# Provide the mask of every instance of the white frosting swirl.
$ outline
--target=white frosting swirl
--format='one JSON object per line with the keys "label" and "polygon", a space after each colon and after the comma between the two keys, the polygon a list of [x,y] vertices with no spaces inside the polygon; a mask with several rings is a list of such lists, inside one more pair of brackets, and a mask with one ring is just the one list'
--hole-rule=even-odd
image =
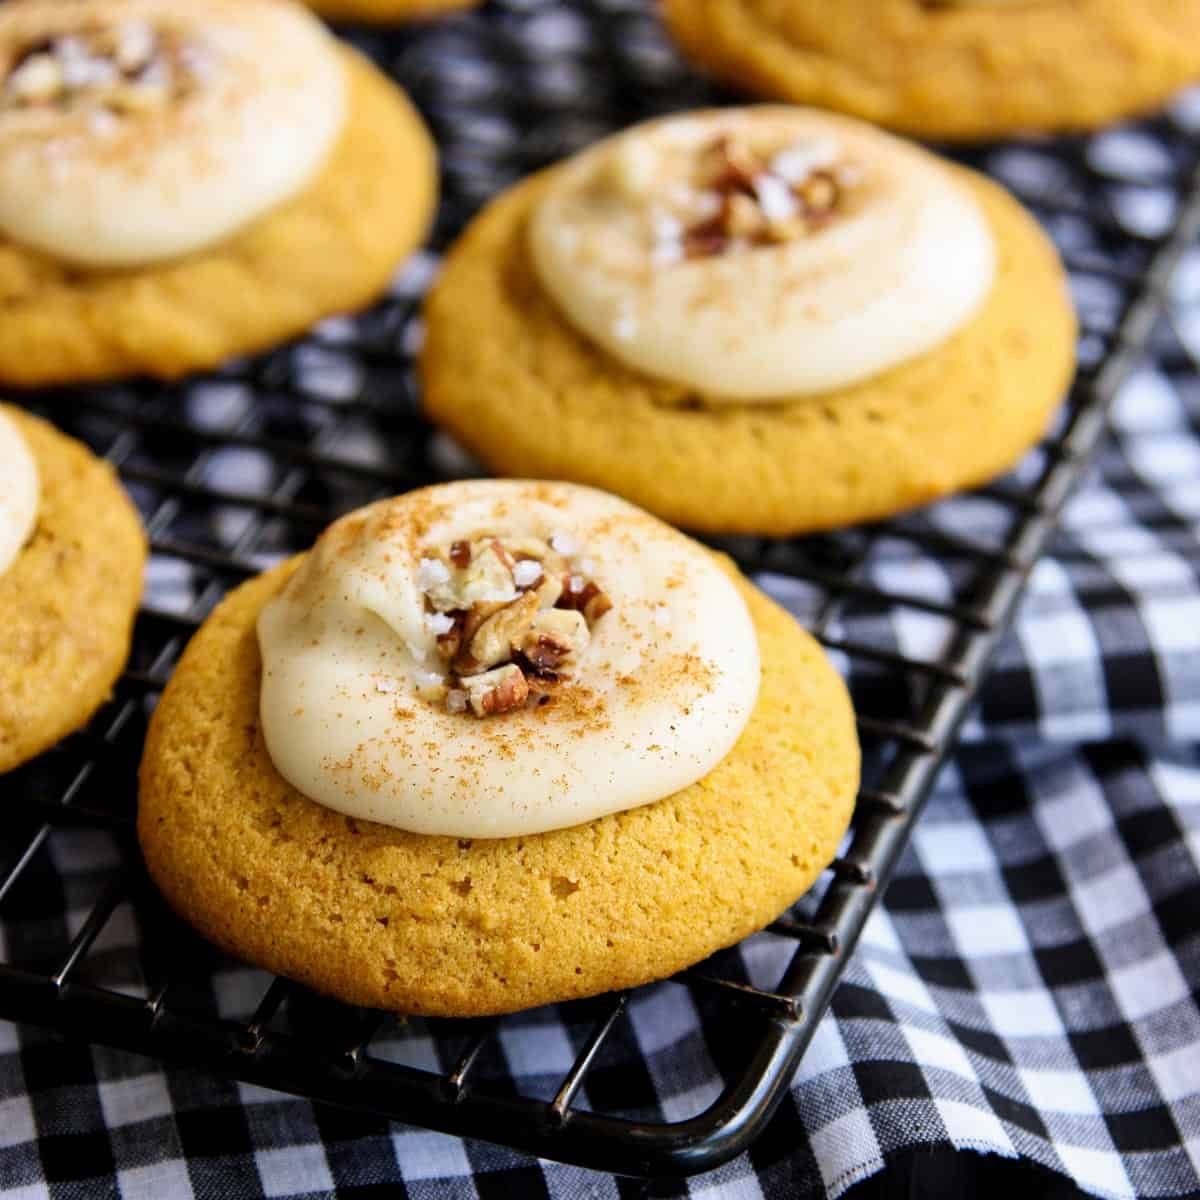
{"label": "white frosting swirl", "polygon": [[[800,108],[765,106],[694,113],[653,121],[596,145],[556,171],[528,226],[530,256],[544,288],[578,329],[627,366],[698,390],[707,401],[766,401],[816,393],[855,383],[934,348],[968,320],[991,289],[995,256],[990,230],[977,204],[944,163],[917,147],[855,120]],[[741,196],[721,193],[699,168],[722,140],[746,163]],[[719,251],[705,253],[705,239],[687,232],[711,228],[719,213],[728,213],[731,236],[712,239]],[[810,207],[800,194],[815,182],[837,197],[832,209]],[[757,220],[766,223],[762,236],[744,236]]]}
{"label": "white frosting swirl", "polygon": [[138,265],[187,254],[222,240],[301,190],[322,165],[344,122],[346,80],[335,42],[301,6],[268,0],[26,0],[0,8],[0,233],[62,260],[93,267]]}
{"label": "white frosting swirl", "polygon": [[[756,630],[737,588],[702,547],[631,505],[593,489],[558,483],[475,481],[439,486],[381,502],[341,519],[327,530],[280,594],[261,613],[257,628],[263,663],[261,718],[267,748],[278,771],[305,795],[335,810],[418,833],[476,837],[525,835],[566,827],[663,798],[704,776],[728,753],[743,729],[758,696],[759,664]],[[576,548],[614,606],[596,622],[574,678],[546,708],[532,705],[481,719],[421,698],[437,659],[435,631],[421,591],[434,548],[481,535],[540,538]]]}
{"label": "white frosting swirl", "polygon": [[39,501],[39,478],[35,460],[26,441],[13,421],[0,411],[0,577],[8,570],[33,531],[37,516]]}

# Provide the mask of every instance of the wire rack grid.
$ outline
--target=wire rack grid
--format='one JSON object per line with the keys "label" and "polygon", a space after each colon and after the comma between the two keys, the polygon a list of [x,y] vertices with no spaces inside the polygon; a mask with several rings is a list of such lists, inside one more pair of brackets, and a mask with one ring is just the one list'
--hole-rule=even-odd
{"label": "wire rack grid", "polygon": [[444,197],[430,251],[412,259],[384,300],[363,315],[327,321],[300,343],[172,388],[144,382],[31,395],[23,400],[115,463],[144,515],[154,553],[132,658],[113,697],[88,728],[0,783],[7,818],[0,830],[0,1016],[174,1060],[197,1062],[231,1077],[608,1171],[648,1176],[702,1172],[739,1153],[763,1126],[780,1099],[1010,622],[1023,585],[1103,432],[1108,404],[1149,343],[1177,258],[1200,232],[1197,153],[1189,134],[1200,126],[1200,105],[1183,102],[1161,119],[1095,137],[991,146],[959,157],[1007,182],[1048,226],[1070,266],[1082,323],[1078,382],[1056,426],[1011,476],[977,492],[889,522],[799,540],[723,539],[719,543],[802,618],[844,669],[855,697],[865,760],[864,783],[848,843],[813,892],[762,934],[654,989],[688,988],[723,1083],[699,1110],[670,1120],[631,1071],[630,1011],[650,989],[558,1006],[574,1055],[570,1067],[531,1092],[518,1087],[496,1048],[508,1025],[535,1018],[410,1022],[321,1000],[289,982],[231,964],[178,923],[149,888],[132,833],[138,760],[148,715],[188,637],[232,584],[308,544],[332,517],[387,494],[477,470],[460,449],[422,421],[412,373],[420,297],[442,248],[483,201],[527,171],[634,119],[724,98],[685,70],[642,0],[597,3],[509,0],[456,20],[401,34],[347,32],[405,85],[431,121],[442,150]]}

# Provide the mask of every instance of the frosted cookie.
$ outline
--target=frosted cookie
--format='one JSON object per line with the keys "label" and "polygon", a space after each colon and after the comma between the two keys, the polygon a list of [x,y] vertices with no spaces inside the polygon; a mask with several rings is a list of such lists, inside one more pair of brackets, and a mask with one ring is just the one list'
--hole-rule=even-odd
{"label": "frosted cookie", "polygon": [[0,405],[0,774],[20,765],[84,724],[107,697],[129,653],[132,623],[140,596],[146,547],[139,519],[108,464],[96,459],[87,448],[39,419],[6,405]]}
{"label": "frosted cookie", "polygon": [[475,7],[481,0],[308,0],[311,7],[329,20],[344,20],[383,24],[404,21],[423,19]]}
{"label": "frosted cookie", "polygon": [[1160,106],[1175,90],[1200,78],[1200,8],[1191,0],[839,0],[834,5],[821,0],[664,0],[665,20],[686,53],[713,75],[765,97],[824,106],[920,136],[939,138],[993,138],[1027,130],[1085,130]]}
{"label": "frosted cookie", "polygon": [[189,645],[154,715],[140,774],[139,836],[152,877],[178,912],[227,951],[348,1001],[409,1012],[458,1016],[508,1011],[659,979],[762,927],[797,898],[830,860],[849,820],[860,767],[854,720],[845,687],[814,641],[721,558],[615,497],[565,484],[479,481],[425,489],[357,511],[328,528],[311,552],[242,586],[220,605]]}
{"label": "frosted cookie", "polygon": [[422,374],[427,412],[498,473],[572,479],[612,490],[669,520],[695,529],[786,534],[868,520],[915,506],[1004,472],[1041,434],[1073,375],[1075,321],[1058,255],[1035,221],[1002,189],[973,173],[854,120],[808,110],[769,106],[693,113],[640,125],[518,185],[483,210],[452,250],[427,302]]}
{"label": "frosted cookie", "polygon": [[336,41],[301,7],[280,0],[26,0],[0,7],[0,292],[6,315],[0,326],[0,379],[26,386],[137,374],[173,377],[281,342],[327,314],[360,307],[381,293],[398,263],[424,234],[434,201],[434,151],[422,123],[399,90],[362,57]]}

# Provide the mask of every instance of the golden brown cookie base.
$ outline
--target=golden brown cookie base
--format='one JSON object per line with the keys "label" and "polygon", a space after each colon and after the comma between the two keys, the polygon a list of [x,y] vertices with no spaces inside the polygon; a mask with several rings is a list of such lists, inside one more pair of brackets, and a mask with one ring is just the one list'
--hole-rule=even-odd
{"label": "golden brown cookie base", "polygon": [[328,20],[342,20],[384,24],[394,22],[426,19],[453,12],[476,7],[482,0],[306,0],[310,7]]}
{"label": "golden brown cookie base", "polygon": [[395,85],[357,53],[345,50],[350,96],[346,128],[323,171],[303,193],[213,249],[169,263],[135,270],[86,272],[72,269],[27,248],[0,239],[0,381],[30,386],[144,374],[169,378],[218,365],[229,357],[269,347],[302,332],[323,316],[362,307],[384,290],[400,260],[424,237],[435,199],[435,162],[433,146],[415,110]]}
{"label": "golden brown cookie base", "polygon": [[0,578],[0,774],[33,757],[85,723],[106,698],[128,656],[134,615],[141,595],[146,546],[139,517],[117,481],[110,465],[97,459],[85,446],[18,408],[0,405],[26,438],[38,465],[42,497],[34,535]]}
{"label": "golden brown cookie base", "polygon": [[765,97],[831,108],[919,136],[950,139],[998,137],[1025,130],[1087,130],[1161,105],[1175,90],[1200,77],[1200,8],[1191,0],[1043,0],[1025,5],[965,8],[919,0],[664,0],[665,21],[686,53],[714,76]]}
{"label": "golden brown cookie base", "polygon": [[295,567],[295,561],[241,586],[219,607],[192,640],[153,717],[141,770],[138,832],[150,872],[176,911],[226,951],[347,1001],[414,1013],[461,1016],[503,1012],[638,984],[668,975],[767,924],[801,894],[830,860],[850,817],[860,763],[853,714],[843,684],[814,641],[787,614],[743,581],[741,585],[758,631],[764,667],[759,702],[737,747],[705,779],[662,801],[570,829],[523,838],[474,840],[414,835],[341,815],[304,798],[276,772],[266,752],[258,722],[260,663],[254,628],[257,613]]}
{"label": "golden brown cookie base", "polygon": [[568,479],[616,492],[673,523],[700,530],[785,535],[883,517],[992,478],[1009,467],[1039,437],[1066,390],[1074,365],[1075,321],[1058,256],[1036,223],[1006,192],[973,172],[959,169],[984,209],[998,245],[998,278],[984,307],[961,331],[937,349],[860,384],[786,403],[707,405],[703,396],[625,367],[574,330],[537,282],[525,248],[525,223],[551,175],[545,172],[518,185],[487,207],[453,248],[426,304],[426,338],[421,365],[428,414],[499,474]]}

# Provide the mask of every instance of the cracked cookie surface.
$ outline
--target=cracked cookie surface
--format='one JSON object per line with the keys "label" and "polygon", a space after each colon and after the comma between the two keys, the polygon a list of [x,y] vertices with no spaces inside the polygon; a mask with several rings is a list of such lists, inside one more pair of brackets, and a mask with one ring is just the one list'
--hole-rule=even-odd
{"label": "cracked cookie surface", "polygon": [[835,852],[850,816],[860,768],[854,718],[844,686],[816,643],[783,610],[738,577],[756,627],[764,666],[758,703],[735,749],[701,780],[655,803],[554,832],[492,840],[417,835],[341,815],[308,799],[281,778],[267,754],[257,716],[261,664],[253,627],[259,612],[298,564],[295,560],[245,584],[229,596],[194,637],[155,713],[141,770],[138,833],[151,874],[175,910],[226,951],[350,1002],[414,1013],[455,1016],[505,1012],[662,978],[767,924],[807,889]]}

